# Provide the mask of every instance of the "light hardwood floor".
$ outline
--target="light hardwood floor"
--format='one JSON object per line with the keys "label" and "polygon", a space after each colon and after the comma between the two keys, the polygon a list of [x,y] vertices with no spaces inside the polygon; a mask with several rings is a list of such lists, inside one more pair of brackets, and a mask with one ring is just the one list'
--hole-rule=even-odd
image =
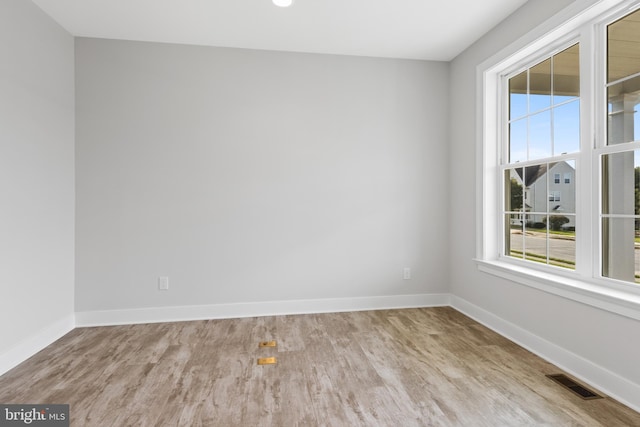
{"label": "light hardwood floor", "polygon": [[[470,426],[640,426],[640,414],[609,398],[584,401],[544,376],[562,371],[449,307],[309,315],[283,316],[76,329],[0,378],[0,403],[69,403],[73,426]],[[257,366],[257,357],[277,357],[277,365]],[[277,339],[277,348],[258,348],[259,341]]]}

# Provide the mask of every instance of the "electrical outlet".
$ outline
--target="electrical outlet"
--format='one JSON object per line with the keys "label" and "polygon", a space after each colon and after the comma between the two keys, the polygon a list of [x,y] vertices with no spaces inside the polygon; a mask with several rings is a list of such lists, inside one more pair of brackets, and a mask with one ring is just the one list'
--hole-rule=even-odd
{"label": "electrical outlet", "polygon": [[403,273],[403,279],[406,280],[410,280],[411,278],[411,268],[409,267],[405,267]]}
{"label": "electrical outlet", "polygon": [[168,290],[169,288],[169,278],[165,276],[158,278],[158,289],[161,290]]}

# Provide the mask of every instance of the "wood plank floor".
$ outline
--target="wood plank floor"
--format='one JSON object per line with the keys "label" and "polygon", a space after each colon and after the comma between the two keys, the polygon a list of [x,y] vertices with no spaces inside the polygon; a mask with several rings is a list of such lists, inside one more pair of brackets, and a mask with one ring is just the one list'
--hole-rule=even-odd
{"label": "wood plank floor", "polygon": [[[544,376],[561,370],[450,308],[431,308],[252,318],[90,328],[78,328],[0,378],[0,403],[69,403],[72,426],[462,426],[640,426],[640,414],[609,398],[584,401]],[[277,365],[257,366],[257,357],[277,357]],[[258,348],[259,341],[277,340],[277,348]]]}

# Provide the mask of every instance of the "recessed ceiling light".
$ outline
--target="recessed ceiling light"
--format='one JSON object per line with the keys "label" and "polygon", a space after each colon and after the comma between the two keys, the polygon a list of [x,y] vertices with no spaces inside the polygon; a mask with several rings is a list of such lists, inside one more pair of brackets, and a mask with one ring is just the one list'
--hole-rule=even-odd
{"label": "recessed ceiling light", "polygon": [[283,7],[288,7],[292,5],[294,1],[295,0],[273,0],[273,2],[276,6]]}

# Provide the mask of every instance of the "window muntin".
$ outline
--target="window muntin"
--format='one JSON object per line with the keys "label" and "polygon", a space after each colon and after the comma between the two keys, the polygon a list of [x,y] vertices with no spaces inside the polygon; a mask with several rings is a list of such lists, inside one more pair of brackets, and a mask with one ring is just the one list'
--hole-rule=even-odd
{"label": "window muntin", "polygon": [[[577,158],[566,155],[579,152],[580,144],[580,97],[579,45],[575,44],[555,55],[551,56],[508,79],[508,111],[509,123],[507,157],[508,161],[502,165],[504,176],[504,191],[503,212],[505,224],[503,253],[511,257],[575,270],[576,260],[575,230],[576,226],[576,198],[574,174]],[[521,162],[527,162],[524,167],[515,166]],[[562,178],[569,176],[568,182],[563,182]]]}

